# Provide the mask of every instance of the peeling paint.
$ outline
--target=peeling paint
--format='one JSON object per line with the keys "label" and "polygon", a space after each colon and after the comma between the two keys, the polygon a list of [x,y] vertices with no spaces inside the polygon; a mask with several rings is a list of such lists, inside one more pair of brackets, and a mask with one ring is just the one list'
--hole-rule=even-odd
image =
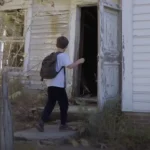
{"label": "peeling paint", "polygon": [[[99,27],[100,31],[99,44],[100,49],[99,58],[99,76],[101,76],[98,82],[100,91],[99,95],[104,101],[106,95],[109,96],[109,92],[107,89],[111,88],[112,92],[112,81],[109,85],[106,74],[110,75],[110,72],[114,72],[107,66],[105,66],[105,62],[115,63],[119,60],[117,48],[117,36],[115,28],[115,25],[117,29],[116,19],[116,15],[115,17],[116,11],[114,10],[119,10],[120,0],[105,0],[105,5],[99,6],[99,0],[54,0],[54,7],[51,7],[52,4],[42,5],[33,0],[32,10],[33,16],[32,15],[31,35],[30,48],[29,65],[28,69],[32,68],[42,60],[44,56],[51,52],[56,50],[55,44],[56,38],[60,35],[64,35],[70,38],[70,49],[67,50],[72,60],[73,60],[75,52],[75,45],[76,29],[75,31],[76,25],[76,11],[77,7],[94,5],[98,5],[98,11],[100,12],[99,17],[101,26]],[[19,7],[24,8],[30,7],[32,3],[32,0],[27,1],[25,0],[13,0],[12,3],[7,4],[2,7],[0,5],[0,10],[11,9],[15,9]],[[38,79],[39,70],[39,66],[38,68],[34,68],[30,74],[36,83]],[[72,86],[73,76],[73,72],[68,72],[68,90],[70,93]],[[113,9],[114,11],[103,8],[106,6]],[[112,31],[109,34],[108,31]],[[113,68],[114,71],[117,68]],[[114,36],[115,38],[111,38]],[[113,46],[113,51],[112,49]]]}
{"label": "peeling paint", "polygon": [[[122,77],[123,80],[125,78],[124,74],[125,72],[125,68],[124,55],[122,57],[122,75],[123,79]],[[123,34],[122,41],[122,51],[126,50],[125,49],[124,39],[124,35]]]}
{"label": "peeling paint", "polygon": [[119,25],[118,21],[120,18],[118,11],[119,5],[113,4],[111,0],[109,0],[109,2],[106,0],[100,0],[100,10],[99,14],[100,22],[100,31],[99,42],[100,40],[99,49],[100,60],[99,63],[99,90],[99,95],[98,100],[99,98],[99,106],[102,110],[104,104],[106,100],[110,100],[113,99],[118,96],[119,92],[120,83],[119,82],[119,74],[120,76],[119,70],[120,58],[119,39],[121,35],[118,31]]}
{"label": "peeling paint", "polygon": [[[107,62],[118,62],[120,60],[119,53],[118,54],[114,54],[111,52],[106,52],[105,55],[104,61]],[[114,51],[114,53],[115,53],[115,52]]]}

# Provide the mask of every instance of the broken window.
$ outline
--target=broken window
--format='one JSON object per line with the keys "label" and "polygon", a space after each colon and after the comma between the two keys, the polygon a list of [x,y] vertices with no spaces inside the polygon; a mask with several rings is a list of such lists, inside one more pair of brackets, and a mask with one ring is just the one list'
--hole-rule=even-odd
{"label": "broken window", "polygon": [[9,66],[10,67],[21,67],[23,66],[24,56],[24,18],[25,14],[24,10],[22,10],[18,9],[20,10],[16,10],[6,11],[0,12],[1,25],[0,26],[0,39],[3,45],[1,49],[1,52],[3,52],[3,63]]}

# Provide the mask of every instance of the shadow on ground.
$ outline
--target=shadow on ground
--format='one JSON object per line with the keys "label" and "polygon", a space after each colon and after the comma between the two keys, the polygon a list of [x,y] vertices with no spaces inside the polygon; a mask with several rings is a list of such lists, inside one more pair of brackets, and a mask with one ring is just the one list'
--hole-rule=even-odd
{"label": "shadow on ground", "polygon": [[43,145],[39,144],[41,143],[35,142],[15,142],[15,149],[13,150],[61,150],[59,149],[64,150],[98,150],[98,149],[90,147],[84,147],[78,146],[80,147],[74,147],[71,145],[65,145],[57,146]]}

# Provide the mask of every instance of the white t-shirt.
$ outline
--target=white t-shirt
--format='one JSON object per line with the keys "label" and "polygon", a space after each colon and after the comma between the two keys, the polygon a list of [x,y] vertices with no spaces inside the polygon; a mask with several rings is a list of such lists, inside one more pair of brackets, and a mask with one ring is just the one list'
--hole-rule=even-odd
{"label": "white t-shirt", "polygon": [[[46,79],[45,82],[48,88],[49,87],[51,86],[63,88],[65,87],[65,82],[64,69],[62,69],[54,79]],[[66,67],[70,65],[71,64],[73,63],[71,62],[68,54],[66,53],[61,53],[59,54],[58,54],[57,58],[56,71],[58,71],[62,68],[61,67],[65,66]]]}

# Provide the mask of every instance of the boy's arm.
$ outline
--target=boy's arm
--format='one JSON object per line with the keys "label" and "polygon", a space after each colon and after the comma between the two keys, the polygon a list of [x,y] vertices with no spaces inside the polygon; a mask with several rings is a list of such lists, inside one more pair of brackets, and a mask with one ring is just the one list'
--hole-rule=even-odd
{"label": "boy's arm", "polygon": [[80,64],[84,63],[85,59],[83,58],[80,59],[73,63],[67,66],[68,69],[72,69],[79,65]]}

